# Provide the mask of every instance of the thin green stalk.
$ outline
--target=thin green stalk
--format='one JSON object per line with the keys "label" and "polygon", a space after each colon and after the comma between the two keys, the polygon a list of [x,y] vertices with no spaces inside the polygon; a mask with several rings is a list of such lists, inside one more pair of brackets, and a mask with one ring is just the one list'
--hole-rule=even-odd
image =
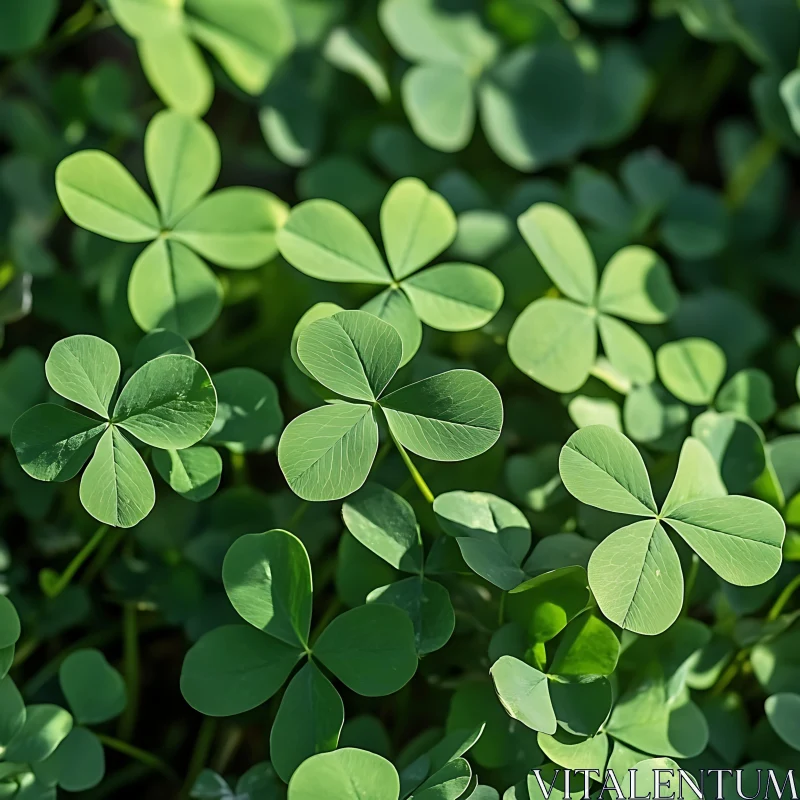
{"label": "thin green stalk", "polygon": [[498,614],[498,626],[502,627],[504,623],[505,610],[506,602],[507,592],[503,591],[501,594],[500,598]]}
{"label": "thin green stalk", "polygon": [[290,531],[298,524],[310,507],[309,501],[303,500],[298,503],[287,524],[287,529]]}
{"label": "thin green stalk", "polygon": [[108,531],[111,530],[109,526],[104,524],[100,526],[89,540],[72,560],[53,586],[48,588],[46,591],[47,596],[51,598],[57,597],[70,583],[72,579],[82,565],[100,544]]}
{"label": "thin green stalk", "polygon": [[713,697],[718,696],[723,693],[738,674],[740,669],[746,660],[750,648],[746,648],[738,653],[722,674],[716,683],[711,689],[710,694]]}
{"label": "thin green stalk", "polygon": [[323,615],[313,630],[310,637],[310,642],[315,642],[318,637],[327,626],[337,615],[341,611],[342,604],[340,600],[337,598],[329,603]]}
{"label": "thin green stalk", "polygon": [[242,486],[248,484],[248,471],[246,457],[244,453],[232,452],[230,456],[233,475],[233,484],[237,486]]}
{"label": "thin green stalk", "polygon": [[197,778],[207,763],[212,744],[217,731],[218,720],[207,716],[201,725],[190,762],[188,773],[181,792],[181,798],[188,798]]}
{"label": "thin green stalk", "polygon": [[221,742],[219,746],[217,755],[213,762],[212,767],[218,774],[224,774],[227,770],[230,763],[244,738],[244,732],[241,726],[235,725],[231,725],[226,728]]}
{"label": "thin green stalk", "polygon": [[426,501],[433,504],[435,497],[420,473],[399,441],[395,438],[394,434],[389,432],[400,454],[408,469],[410,474]]}
{"label": "thin green stalk", "polygon": [[92,560],[89,564],[82,577],[81,582],[86,585],[92,582],[96,576],[100,573],[117,546],[123,539],[124,533],[122,529],[114,528],[109,536],[105,538]]}
{"label": "thin green stalk", "polygon": [[681,612],[681,616],[687,615],[692,592],[694,588],[699,568],[699,558],[696,553],[692,553],[691,562],[685,583],[684,598]]}
{"label": "thin green stalk", "polygon": [[753,145],[742,160],[737,164],[726,185],[724,195],[725,204],[730,211],[735,211],[745,203],[751,192],[775,158],[779,150],[779,142],[773,137],[765,135]]}
{"label": "thin green stalk", "polygon": [[161,773],[176,783],[179,779],[175,771],[166,763],[154,754],[139,748],[129,743],[116,738],[101,733],[95,732],[95,734],[101,743],[108,747],[126,755],[155,770]]}
{"label": "thin green stalk", "polygon": [[137,610],[135,603],[126,603],[123,609],[123,669],[127,692],[127,704],[119,723],[118,734],[121,739],[128,741],[133,737],[138,715],[140,684],[140,663]]}
{"label": "thin green stalk", "polygon": [[796,590],[800,585],[800,575],[797,575],[790,581],[780,594],[766,616],[766,621],[771,622],[777,619]]}

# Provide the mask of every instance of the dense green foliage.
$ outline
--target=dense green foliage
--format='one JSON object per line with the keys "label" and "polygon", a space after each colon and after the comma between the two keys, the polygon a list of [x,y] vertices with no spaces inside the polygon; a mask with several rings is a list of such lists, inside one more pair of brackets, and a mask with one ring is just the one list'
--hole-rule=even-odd
{"label": "dense green foliage", "polygon": [[203,798],[207,800],[543,800],[532,770],[585,769],[641,770],[640,791],[658,767],[742,769],[748,790],[761,767],[783,774],[800,752],[800,230],[797,183],[800,148],[800,5],[787,0],[4,0],[0,19],[0,798]]}

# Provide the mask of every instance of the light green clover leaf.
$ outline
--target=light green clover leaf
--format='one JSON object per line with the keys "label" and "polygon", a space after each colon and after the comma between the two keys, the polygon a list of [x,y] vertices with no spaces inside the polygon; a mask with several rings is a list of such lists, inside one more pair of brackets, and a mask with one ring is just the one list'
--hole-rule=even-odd
{"label": "light green clover leaf", "polygon": [[[206,331],[218,317],[222,306],[222,285],[203,259],[234,269],[251,269],[271,259],[277,252],[275,237],[287,214],[287,205],[267,191],[248,187],[227,188],[209,193],[218,178],[220,165],[219,145],[211,129],[203,122],[178,111],[168,110],[155,114],[145,133],[145,163],[158,208],[122,164],[105,152],[87,149],[67,156],[56,169],[56,191],[67,215],[78,225],[100,235],[123,242],[150,242],[135,261],[128,285],[128,303],[136,323],[147,332],[161,327],[193,339]],[[129,3],[140,10],[140,3]]]}
{"label": "light green clover leaf", "polygon": [[400,779],[394,766],[381,756],[370,752],[353,748],[344,748],[333,752],[316,754],[304,761],[295,772],[289,783],[288,800],[317,800],[322,796],[334,800],[357,800],[368,797],[372,800],[400,800]]}
{"label": "light green clover leaf", "polygon": [[557,392],[571,392],[581,387],[595,366],[598,333],[608,362],[633,384],[650,384],[656,376],[652,354],[644,339],[618,317],[641,323],[660,323],[668,319],[677,306],[677,296],[666,264],[656,253],[642,246],[628,246],[616,252],[605,267],[598,287],[595,259],[586,238],[570,214],[557,205],[538,202],[517,219],[520,232],[563,297],[545,297],[531,303],[515,321],[508,338],[509,355],[516,366],[531,378]]}
{"label": "light green clover leaf", "polygon": [[401,338],[393,326],[365,311],[342,311],[315,321],[303,329],[296,342],[297,356],[309,373],[328,389],[348,398],[302,414],[286,427],[278,447],[278,461],[291,489],[303,499],[317,501],[343,498],[360,488],[366,481],[378,448],[378,411],[382,411],[392,436],[405,448],[430,460],[459,461],[484,453],[497,441],[502,425],[502,402],[495,386],[479,373],[467,370],[455,370],[432,376],[383,396],[383,391],[400,365],[402,350]]}
{"label": "light green clover leaf", "polygon": [[92,456],[81,479],[80,497],[85,509],[101,523],[128,528],[140,522],[153,508],[155,493],[152,478],[136,448],[128,440],[127,433],[146,445],[173,450],[187,448],[201,440],[213,422],[216,409],[216,393],[205,368],[189,356],[173,354],[147,361],[131,376],[112,405],[120,377],[120,363],[116,350],[104,340],[92,336],[76,335],[54,344],[46,363],[46,371],[51,387],[65,398],[96,413],[95,418],[54,403],[36,405],[19,417],[11,431],[11,441],[23,470],[32,477],[44,481],[65,481],[75,476]]}
{"label": "light green clover leaf", "polygon": [[411,679],[417,668],[414,628],[407,614],[395,606],[377,602],[354,608],[333,619],[314,642],[309,641],[312,604],[311,566],[304,545],[288,531],[274,530],[264,533],[242,535],[226,553],[222,571],[225,589],[234,608],[248,625],[224,625],[204,634],[185,656],[180,687],[189,705],[210,716],[228,716],[256,708],[277,692],[300,660],[309,659],[288,685],[272,728],[272,762],[280,777],[287,782],[305,759],[336,747],[345,715],[340,697],[321,667],[325,667],[354,692],[371,697],[388,695],[399,690]]}
{"label": "light green clover leaf", "polygon": [[424,553],[419,526],[410,504],[397,494],[376,483],[367,483],[343,504],[342,513],[346,527],[358,541],[386,562],[402,572],[410,573],[414,576],[374,589],[367,597],[367,602],[388,603],[404,610],[410,617],[414,626],[417,651],[421,656],[442,648],[451,637],[455,626],[455,615],[449,593],[443,585],[425,577]]}
{"label": "light green clover leaf", "polygon": [[493,273],[482,267],[463,263],[443,263],[419,272],[454,241],[457,226],[454,213],[443,197],[415,178],[405,178],[394,184],[384,199],[380,217],[382,234],[388,266],[368,231],[351,212],[333,201],[321,199],[308,200],[295,206],[277,237],[281,253],[295,268],[313,277],[328,281],[369,283],[386,287],[362,307],[396,326],[402,341],[402,366],[412,358],[421,340],[421,322],[444,331],[464,331],[482,327],[494,317],[503,300],[503,286]]}
{"label": "light green clover leaf", "polygon": [[110,0],[110,11],[123,30],[136,40],[143,69],[151,85],[166,105],[191,115],[203,116],[213,100],[214,87],[212,75],[198,44],[210,51],[234,83],[248,94],[258,95],[265,89],[278,65],[294,49],[295,37],[289,10],[283,0],[235,0],[222,4],[209,0],[188,0],[178,3],[142,3],[137,0]]}
{"label": "light green clover leaf", "polygon": [[593,551],[588,570],[590,586],[603,613],[621,627],[642,634],[657,634],[667,629],[677,618],[683,602],[683,577],[677,553],[663,524],[674,530],[723,579],[740,587],[762,584],[774,575],[780,567],[785,526],[779,512],[762,501],[742,496],[728,496],[711,453],[699,440],[689,437],[683,445],[675,478],[661,509],[657,508],[643,460],[633,444],[622,434],[605,426],[589,426],[573,434],[562,449],[559,467],[566,490],[583,503],[616,513],[645,517],[612,533]]}

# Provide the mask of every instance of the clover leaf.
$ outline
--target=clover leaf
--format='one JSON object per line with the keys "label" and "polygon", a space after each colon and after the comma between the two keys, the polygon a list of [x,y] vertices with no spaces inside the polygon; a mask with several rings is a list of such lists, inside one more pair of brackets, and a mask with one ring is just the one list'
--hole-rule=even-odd
{"label": "clover leaf", "polygon": [[306,500],[320,501],[343,498],[360,488],[366,481],[378,448],[378,408],[383,414],[391,434],[402,447],[431,460],[456,461],[471,458],[489,449],[499,438],[503,414],[501,398],[493,384],[479,373],[460,369],[432,376],[385,395],[384,390],[400,365],[403,351],[401,338],[393,326],[365,311],[342,311],[311,323],[301,332],[296,345],[299,360],[316,380],[335,393],[359,402],[338,401],[302,414],[286,427],[278,447],[279,464],[292,490]]}
{"label": "clover leaf", "polygon": [[138,325],[146,331],[164,327],[191,340],[205,332],[218,317],[222,304],[222,286],[203,258],[232,269],[252,269],[276,255],[275,234],[287,215],[286,205],[267,190],[236,186],[209,193],[218,178],[220,163],[219,145],[211,129],[204,122],[169,109],[156,114],[149,123],[145,137],[145,163],[158,208],[122,164],[106,152],[88,149],[68,156],[56,167],[56,193],[67,215],[76,224],[102,236],[124,242],[152,242],[139,254],[129,278],[128,293],[129,308]]}
{"label": "clover leaf", "polygon": [[202,45],[211,52],[234,83],[245,92],[256,96],[264,90],[277,66],[293,50],[295,38],[289,11],[283,0],[233,0],[221,5],[213,0],[189,0],[179,3],[142,3],[137,0],[110,0],[110,9],[116,21],[137,43],[143,70],[153,88],[166,105],[188,114],[203,116],[211,104],[214,88],[212,74],[198,45]]}
{"label": "clover leaf", "polygon": [[425,559],[419,526],[409,503],[397,494],[376,483],[367,483],[343,504],[342,513],[346,527],[359,542],[396,569],[414,576],[374,589],[367,597],[368,602],[387,603],[405,611],[413,621],[417,651],[421,656],[442,648],[451,637],[455,626],[455,615],[448,590],[441,584],[425,577]]}
{"label": "clover leaf", "polygon": [[444,331],[464,331],[482,327],[494,317],[503,300],[503,286],[497,278],[485,268],[465,263],[442,263],[419,272],[452,243],[456,235],[456,217],[446,200],[417,179],[407,178],[394,183],[384,199],[379,218],[388,266],[368,231],[352,213],[333,201],[321,199],[308,200],[294,207],[278,237],[278,245],[284,258],[301,271],[321,280],[375,284],[385,287],[382,292],[364,304],[363,309],[394,325],[402,339],[401,365],[407,363],[418,349],[422,334],[420,322]]}
{"label": "clover leaf", "polygon": [[588,242],[572,216],[560,207],[547,203],[537,203],[518,218],[520,232],[563,297],[545,297],[532,302],[515,321],[508,338],[508,351],[512,361],[522,372],[552,390],[563,393],[575,391],[584,384],[595,366],[598,333],[606,356],[611,365],[634,384],[650,384],[656,376],[652,354],[645,340],[618,317],[641,323],[660,323],[669,318],[677,306],[677,296],[666,264],[656,253],[645,247],[634,245],[618,250],[605,267],[598,287],[595,259]]}
{"label": "clover leaf", "polygon": [[774,575],[780,566],[785,525],[778,511],[762,501],[742,496],[728,496],[711,454],[699,440],[689,437],[683,445],[674,482],[660,510],[656,505],[645,465],[634,445],[624,435],[605,426],[589,426],[573,434],[562,449],[559,465],[562,479],[568,491],[583,503],[608,511],[645,518],[611,533],[594,551],[589,562],[589,582],[602,613],[621,627],[642,634],[657,634],[667,629],[677,618],[683,602],[684,582],[678,555],[663,523],[673,530],[724,580],[741,587],[762,584]]}
{"label": "clover leaf", "polygon": [[487,493],[455,491],[436,496],[433,509],[440,526],[447,535],[455,537],[465,562],[476,573],[491,583],[506,591],[514,589],[529,577],[521,566],[531,546],[530,524],[522,512],[506,500]]}
{"label": "clover leaf", "polygon": [[279,775],[287,782],[305,758],[336,747],[345,715],[340,696],[321,667],[328,670],[354,692],[370,697],[383,696],[398,691],[411,679],[417,668],[414,628],[407,614],[391,604],[375,603],[354,608],[331,620],[314,641],[310,640],[312,590],[310,561],[301,541],[285,530],[240,536],[228,550],[223,565],[223,580],[230,603],[248,625],[223,625],[203,635],[187,654],[181,676],[181,689],[186,700],[197,710],[215,717],[242,713],[264,703],[279,690],[299,661],[309,659],[292,678],[283,697],[271,733],[272,762]]}
{"label": "clover leaf", "polygon": [[147,446],[176,450],[187,448],[201,440],[212,424],[216,409],[216,393],[204,366],[185,355],[166,355],[144,363],[116,394],[120,376],[119,356],[112,345],[94,336],[76,335],[54,344],[45,366],[49,385],[64,398],[91,411],[95,417],[53,403],[38,404],[24,413],[14,424],[10,437],[21,466],[29,476],[44,481],[66,481],[75,476],[92,456],[81,479],[80,496],[84,508],[100,522],[119,527],[130,527],[143,520],[156,502],[153,481],[141,456],[126,435],[131,435]]}

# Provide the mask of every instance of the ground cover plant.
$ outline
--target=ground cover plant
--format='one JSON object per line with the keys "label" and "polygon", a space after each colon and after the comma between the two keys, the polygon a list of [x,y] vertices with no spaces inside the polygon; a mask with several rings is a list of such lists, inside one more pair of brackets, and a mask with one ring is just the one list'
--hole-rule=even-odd
{"label": "ground cover plant", "polygon": [[[614,770],[624,791],[628,768],[640,769],[640,791],[658,768],[742,770],[723,779],[723,797],[764,797],[768,769],[780,780],[800,759],[800,279],[800,5],[791,0],[6,0],[0,11],[0,798],[203,798],[207,800],[544,800],[535,770]],[[604,781],[589,777],[588,792],[598,798]]]}

